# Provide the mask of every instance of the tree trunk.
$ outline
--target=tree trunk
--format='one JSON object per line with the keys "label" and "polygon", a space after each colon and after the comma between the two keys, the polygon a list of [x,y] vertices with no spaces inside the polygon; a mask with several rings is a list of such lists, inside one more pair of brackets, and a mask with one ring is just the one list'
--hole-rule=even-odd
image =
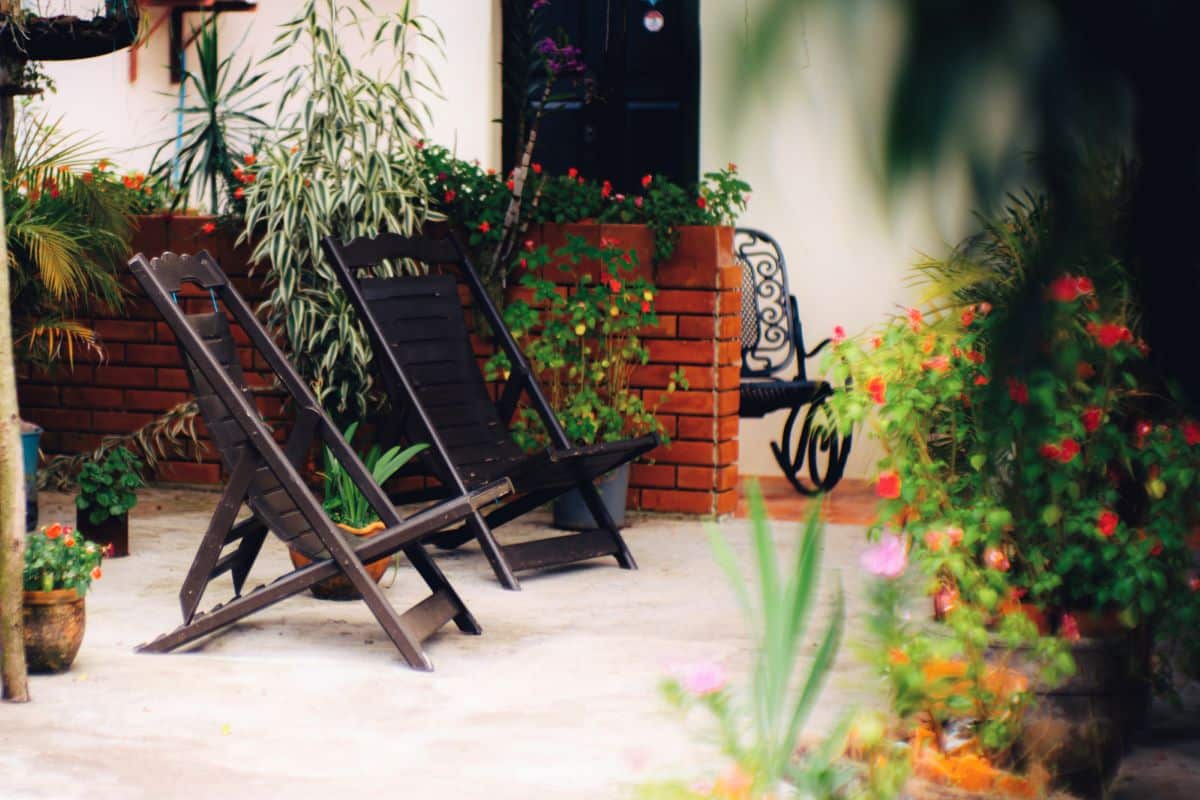
{"label": "tree trunk", "polygon": [[[9,294],[9,272],[3,194],[0,192],[0,681],[2,698],[16,702],[27,702],[29,698],[23,631],[23,589],[25,506],[24,472],[17,398]],[[0,184],[4,179],[4,166],[0,163]]]}

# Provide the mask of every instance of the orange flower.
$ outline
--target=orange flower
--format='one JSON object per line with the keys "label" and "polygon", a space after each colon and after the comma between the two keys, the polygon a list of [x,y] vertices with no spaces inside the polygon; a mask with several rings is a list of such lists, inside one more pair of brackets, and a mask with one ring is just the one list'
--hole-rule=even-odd
{"label": "orange flower", "polygon": [[876,489],[876,494],[881,497],[887,499],[895,499],[899,497],[901,492],[901,480],[899,475],[894,471],[889,470],[881,473],[877,478]]}
{"label": "orange flower", "polygon": [[102,575],[101,567],[97,566],[92,569],[91,573],[91,577],[93,580],[97,580],[101,579]]}
{"label": "orange flower", "polygon": [[201,232],[205,234],[212,234],[216,229],[216,225],[212,221],[201,226]]}
{"label": "orange flower", "polygon": [[233,197],[238,200],[244,199],[246,194],[244,188],[239,186],[235,189],[233,193]]}
{"label": "orange flower", "polygon": [[884,380],[881,376],[874,376],[868,380],[866,387],[867,391],[871,396],[874,402],[879,405],[883,405],[886,400],[886,384]]}
{"label": "orange flower", "polygon": [[252,166],[256,164],[257,160],[256,156],[252,153],[248,153],[243,156],[244,163],[248,166]]}
{"label": "orange flower", "polygon": [[47,539],[56,539],[65,532],[62,525],[58,523],[55,523],[45,528],[44,533]]}

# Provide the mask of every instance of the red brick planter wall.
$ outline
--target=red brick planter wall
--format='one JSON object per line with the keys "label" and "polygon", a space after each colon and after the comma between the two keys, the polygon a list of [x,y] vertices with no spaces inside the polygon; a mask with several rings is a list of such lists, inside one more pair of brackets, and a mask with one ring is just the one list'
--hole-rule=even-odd
{"label": "red brick planter wall", "polygon": [[[655,511],[715,515],[731,513],[736,507],[740,274],[733,258],[731,229],[695,227],[682,229],[676,255],[649,275],[657,286],[658,329],[644,333],[652,363],[637,369],[632,384],[656,400],[676,367],[685,369],[691,388],[676,393],[659,409],[672,443],[653,452],[649,460],[633,465],[629,507]],[[121,316],[92,320],[104,343],[105,361],[85,354],[72,369],[50,374],[26,369],[20,376],[19,392],[22,416],[46,428],[43,447],[47,453],[76,452],[94,447],[104,434],[130,432],[188,397],[186,380],[172,334],[129,276],[125,282],[133,293]],[[212,252],[252,304],[263,298],[262,281],[248,275],[248,248],[233,246],[233,235],[222,231],[206,235],[201,228],[211,219],[200,217],[163,218],[146,217],[134,241],[134,250],[154,255],[168,249],[183,253],[204,248]],[[532,239],[557,248],[569,233],[598,242],[601,236],[618,239],[623,246],[636,248],[643,271],[649,271],[654,247],[650,233],[643,225],[544,225],[530,232]],[[168,460],[159,465],[157,480],[209,484],[219,483],[222,473],[215,453],[207,449],[202,461]],[[269,376],[248,347],[243,352],[243,366],[251,383],[268,384]],[[260,408],[272,423],[284,423],[283,409],[277,397],[259,397]]]}

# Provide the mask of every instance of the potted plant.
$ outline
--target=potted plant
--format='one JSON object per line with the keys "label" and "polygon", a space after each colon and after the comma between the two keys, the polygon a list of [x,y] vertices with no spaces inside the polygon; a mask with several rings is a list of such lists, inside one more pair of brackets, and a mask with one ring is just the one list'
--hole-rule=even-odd
{"label": "potted plant", "polygon": [[[654,410],[678,388],[688,388],[683,369],[676,370],[664,394],[651,406],[630,384],[635,367],[648,363],[649,353],[637,332],[658,324],[653,305],[655,290],[648,280],[632,275],[637,265],[636,251],[624,250],[616,240],[603,238],[597,246],[580,237],[568,236],[567,243],[551,257],[547,247],[528,248],[519,264],[524,273],[520,282],[532,300],[516,299],[504,310],[505,321],[528,359],[569,439],[582,446],[664,431]],[[623,524],[630,465],[626,464],[597,481],[608,511],[618,525]],[[595,528],[595,522],[578,492],[569,492],[554,502],[555,525],[570,529]],[[514,439],[531,451],[544,448],[549,442],[535,409],[520,407],[512,426]],[[488,361],[484,370],[489,381],[508,376],[508,358],[501,352]],[[553,270],[570,275],[574,281],[566,289],[544,276]]]}
{"label": "potted plant", "polygon": [[[929,588],[938,611],[953,617],[972,616],[985,626],[1010,615],[1022,615],[1066,643],[1079,669],[1066,686],[1033,685],[1045,710],[1036,719],[1066,719],[1044,737],[1061,747],[1053,762],[1067,782],[1091,792],[1114,767],[1123,742],[1148,705],[1149,644],[1156,626],[1167,620],[1196,619],[1197,578],[1189,538],[1198,520],[1195,494],[1200,465],[1200,426],[1184,418],[1145,365],[1146,347],[1134,333],[1131,283],[1108,247],[1095,248],[1105,256],[1081,260],[1044,285],[1030,279],[1024,267],[1048,238],[1048,211],[1039,199],[1019,203],[946,260],[923,263],[922,273],[934,279],[932,314],[913,309],[887,326],[867,344],[846,339],[836,346],[837,368],[853,377],[855,386],[835,399],[848,419],[865,420],[873,410],[875,432],[887,451],[879,466],[880,524],[900,531],[931,577]],[[1019,656],[1035,639],[1009,645]],[[1026,739],[1041,735],[1027,726]]]}
{"label": "potted plant", "polygon": [[101,577],[102,548],[68,527],[55,523],[27,537],[23,578],[24,598],[24,632],[27,663],[31,672],[51,673],[64,671],[71,666],[79,650],[85,630],[85,596],[92,582]]}
{"label": "potted plant", "polygon": [[78,479],[79,492],[76,498],[77,516],[77,528],[106,549],[111,557],[129,556],[128,513],[137,503],[136,490],[144,486],[142,475],[142,462],[127,448],[119,446],[105,451],[82,465]]}
{"label": "potted plant", "polygon": [[[369,537],[385,528],[374,509],[350,476],[329,449],[323,450],[323,507],[338,527],[352,536]],[[382,486],[416,455],[427,448],[428,444],[420,443],[403,449],[397,445],[385,451],[376,444],[360,457],[375,482]],[[344,575],[340,574],[314,584],[311,590],[315,598],[331,600],[351,600],[361,598],[360,593]],[[390,560],[386,557],[366,564],[367,572],[376,583],[381,580]],[[312,561],[297,550],[289,548],[290,561],[299,569]],[[352,441],[359,423],[352,423],[343,434],[348,442]]]}

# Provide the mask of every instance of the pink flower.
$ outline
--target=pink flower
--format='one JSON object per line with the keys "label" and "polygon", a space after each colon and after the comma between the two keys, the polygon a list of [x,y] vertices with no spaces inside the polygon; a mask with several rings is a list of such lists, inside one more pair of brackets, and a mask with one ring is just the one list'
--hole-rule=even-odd
{"label": "pink flower", "polygon": [[833,339],[834,343],[839,343],[845,340],[846,334],[844,327],[840,325],[836,325],[833,330]]}
{"label": "pink flower", "polygon": [[961,317],[961,324],[965,327],[969,327],[973,322],[975,318],[975,313],[973,308],[969,307],[963,311]]}
{"label": "pink flower", "polygon": [[939,373],[947,371],[950,366],[949,358],[945,355],[939,355],[921,362],[922,369],[928,370]]}
{"label": "pink flower", "polygon": [[1003,551],[998,548],[992,547],[984,551],[984,562],[987,567],[1002,572],[1007,572],[1010,568],[1011,564],[1008,558]]}
{"label": "pink flower", "polygon": [[649,188],[652,182],[653,178],[651,174],[645,174],[641,180],[641,184],[644,189]]}
{"label": "pink flower", "polygon": [[1061,618],[1059,631],[1063,638],[1071,642],[1076,642],[1080,640],[1081,636],[1076,619],[1070,613],[1064,613]]}
{"label": "pink flower", "polygon": [[915,332],[918,330],[923,320],[922,312],[918,309],[913,307],[908,309],[907,314],[909,321],[910,328]]}
{"label": "pink flower", "polygon": [[899,535],[889,534],[883,536],[879,542],[873,545],[863,552],[860,557],[860,564],[864,570],[880,578],[893,579],[899,576],[905,571],[907,564],[907,550],[903,539]]}
{"label": "pink flower", "polygon": [[702,697],[717,693],[724,689],[728,681],[726,672],[720,665],[712,662],[703,662],[684,666],[677,670],[678,680],[685,691],[695,697]]}
{"label": "pink flower", "polygon": [[642,196],[634,197],[634,204],[636,208],[642,208],[644,202]]}

